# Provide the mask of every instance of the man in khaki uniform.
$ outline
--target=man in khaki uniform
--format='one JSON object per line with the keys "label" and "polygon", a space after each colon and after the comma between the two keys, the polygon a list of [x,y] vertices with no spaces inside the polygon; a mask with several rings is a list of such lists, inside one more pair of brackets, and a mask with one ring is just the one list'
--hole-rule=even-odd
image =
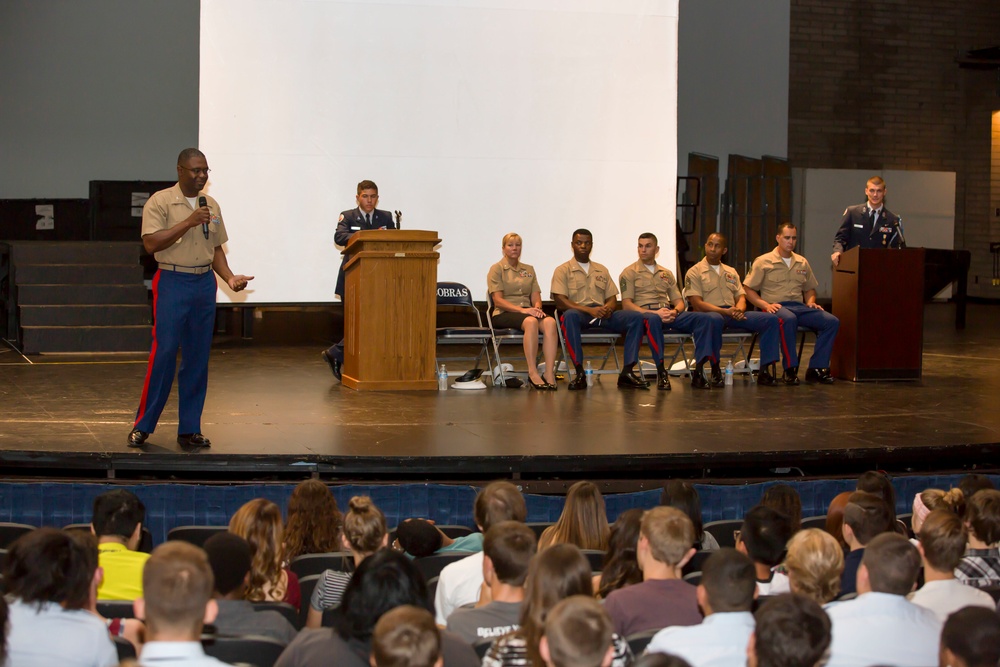
{"label": "man in khaki uniform", "polygon": [[[725,383],[719,365],[719,349],[721,345],[721,320],[706,313],[695,313],[687,311],[673,272],[655,263],[659,250],[656,236],[648,232],[640,235],[638,241],[638,261],[626,268],[620,275],[620,281],[623,306],[626,310],[639,313],[643,318],[649,345],[657,367],[657,387],[661,390],[670,390],[670,384],[663,362],[663,330],[693,334],[695,341],[696,370],[692,375],[692,388],[710,389],[711,385],[721,387]],[[706,359],[712,367],[712,384],[704,377],[703,369]]]}
{"label": "man in khaki uniform", "polygon": [[633,372],[638,359],[638,351],[644,331],[643,319],[635,312],[616,310],[618,291],[606,267],[590,260],[593,244],[591,231],[579,228],[573,233],[571,246],[575,257],[556,268],[551,281],[551,294],[560,313],[560,322],[576,373],[568,388],[576,391],[587,387],[584,373],[581,333],[583,329],[596,328],[606,329],[625,335],[624,352],[624,365],[618,379],[618,386],[622,388],[648,389],[648,384]]}
{"label": "man in khaki uniform", "polygon": [[758,383],[767,386],[776,385],[774,365],[779,359],[778,317],[774,314],[753,311],[747,312],[745,292],[735,269],[722,263],[721,259],[727,251],[726,237],[720,233],[713,233],[708,236],[705,246],[705,258],[688,270],[685,279],[684,295],[693,311],[710,314],[722,321],[718,340],[712,349],[721,349],[721,335],[725,329],[743,332],[757,333],[760,338],[761,360]]}
{"label": "man in khaki uniform", "polygon": [[218,203],[203,192],[208,179],[209,169],[205,155],[195,147],[180,152],[177,162],[178,183],[172,187],[155,193],[143,207],[142,240],[147,252],[154,255],[160,266],[152,281],[154,304],[153,345],[135,422],[128,438],[129,447],[140,447],[154,430],[172,387],[178,350],[182,351],[183,358],[178,378],[179,420],[177,441],[185,447],[209,447],[211,442],[201,433],[201,416],[207,391],[208,361],[215,317],[217,283],[213,271],[235,292],[243,290],[254,276],[235,275],[230,269],[222,246],[228,239]]}
{"label": "man in khaki uniform", "polygon": [[744,283],[747,299],[761,310],[778,316],[781,348],[784,359],[783,381],[787,384],[798,385],[798,360],[796,349],[797,327],[802,326],[816,332],[816,342],[806,375],[806,381],[830,384],[834,381],[829,371],[829,365],[834,339],[839,329],[839,320],[816,303],[816,289],[818,283],[806,258],[793,252],[797,243],[797,230],[793,223],[780,224],[776,238],[777,246],[773,251],[755,259]]}

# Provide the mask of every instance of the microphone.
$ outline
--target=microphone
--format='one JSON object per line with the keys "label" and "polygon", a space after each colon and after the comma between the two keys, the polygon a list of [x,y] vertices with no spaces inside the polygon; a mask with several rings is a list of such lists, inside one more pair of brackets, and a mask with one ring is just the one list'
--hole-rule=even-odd
{"label": "microphone", "polygon": [[396,229],[401,229],[401,221],[402,215],[401,211],[397,210],[395,211],[396,225]]}
{"label": "microphone", "polygon": [[897,247],[901,249],[906,247],[906,243],[902,225],[902,217],[897,215],[896,226],[897,232],[899,236],[899,243]]}
{"label": "microphone", "polygon": [[[208,223],[201,224],[203,235],[206,240],[209,238],[209,227]],[[200,195],[198,199],[199,208],[203,207],[207,207],[207,199],[204,195]]]}

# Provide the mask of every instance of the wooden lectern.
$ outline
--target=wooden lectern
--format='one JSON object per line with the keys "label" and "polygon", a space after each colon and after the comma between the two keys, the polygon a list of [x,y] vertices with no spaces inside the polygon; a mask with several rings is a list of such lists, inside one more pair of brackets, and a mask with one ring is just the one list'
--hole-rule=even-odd
{"label": "wooden lectern", "polygon": [[843,253],[833,275],[833,312],[840,320],[840,328],[834,343],[830,370],[835,377],[848,380],[920,380],[922,369],[924,260],[924,249],[864,249],[856,247]]}
{"label": "wooden lectern", "polygon": [[437,385],[435,374],[436,342],[436,282],[438,253],[433,249],[440,240],[435,231],[363,230],[353,234],[343,253],[345,257],[345,359],[342,375],[342,384],[355,390],[436,390]]}

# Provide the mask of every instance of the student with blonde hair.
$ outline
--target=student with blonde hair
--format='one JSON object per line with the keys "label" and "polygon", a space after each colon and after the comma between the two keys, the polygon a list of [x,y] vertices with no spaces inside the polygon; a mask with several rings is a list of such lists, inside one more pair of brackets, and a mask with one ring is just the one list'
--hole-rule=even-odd
{"label": "student with blonde hair", "polygon": [[823,605],[835,599],[839,595],[842,574],[844,567],[844,555],[843,550],[835,538],[824,530],[813,528],[802,530],[795,534],[788,543],[784,565],[788,575],[791,592],[803,595]]}

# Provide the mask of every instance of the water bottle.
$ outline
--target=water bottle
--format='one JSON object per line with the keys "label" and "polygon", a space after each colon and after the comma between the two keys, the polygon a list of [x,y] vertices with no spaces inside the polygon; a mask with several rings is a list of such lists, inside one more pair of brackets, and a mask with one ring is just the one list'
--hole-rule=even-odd
{"label": "water bottle", "polygon": [[727,364],[725,371],[725,385],[729,386],[733,385],[734,374],[734,370],[733,365],[731,359]]}
{"label": "water bottle", "polygon": [[438,369],[437,376],[438,390],[448,390],[448,375],[447,370],[445,364],[441,364]]}
{"label": "water bottle", "polygon": [[594,371],[592,365],[590,361],[585,361],[585,373],[586,383],[588,387],[592,387],[594,382]]}

